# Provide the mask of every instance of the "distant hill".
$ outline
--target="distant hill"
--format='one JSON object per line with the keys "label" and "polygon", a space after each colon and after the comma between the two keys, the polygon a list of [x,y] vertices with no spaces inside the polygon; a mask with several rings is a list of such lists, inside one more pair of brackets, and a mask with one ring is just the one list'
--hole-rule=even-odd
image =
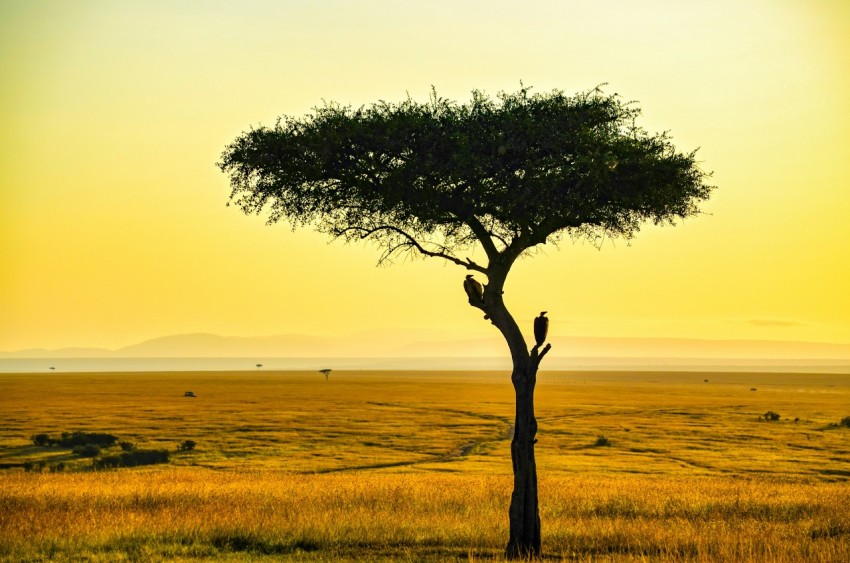
{"label": "distant hill", "polygon": [[119,349],[114,353],[127,357],[244,357],[307,356],[322,355],[324,347],[329,344],[328,339],[313,336],[293,335],[262,337],[225,337],[212,334],[198,333],[161,337]]}
{"label": "distant hill", "polygon": [[[406,338],[403,334],[388,338],[373,334],[357,335],[349,337],[328,337],[304,335],[285,335],[261,337],[227,337],[203,332],[162,337],[114,350],[93,348],[33,349],[0,353],[0,358],[14,359],[27,358],[269,358],[277,357],[304,358],[346,358],[369,357],[403,358],[444,357],[473,358],[501,358],[507,354],[504,342],[496,335],[490,338],[451,340]],[[575,358],[701,358],[795,360],[843,360],[850,363],[850,344],[748,340],[709,340],[705,339],[573,337],[553,336],[551,340],[553,347],[552,356]]]}
{"label": "distant hill", "polygon": [[196,358],[209,357],[300,357],[356,355],[356,348],[343,340],[303,335],[289,335],[262,337],[228,337],[206,333],[193,333],[161,337],[113,350],[97,348],[66,348],[53,350],[39,349],[32,349],[13,352],[0,352],[0,358],[169,358],[192,357]]}
{"label": "distant hill", "polygon": [[39,348],[22,350],[11,352],[4,352],[0,351],[0,359],[25,358],[88,358],[109,357],[113,353],[108,350],[97,348],[78,348],[49,349]]}

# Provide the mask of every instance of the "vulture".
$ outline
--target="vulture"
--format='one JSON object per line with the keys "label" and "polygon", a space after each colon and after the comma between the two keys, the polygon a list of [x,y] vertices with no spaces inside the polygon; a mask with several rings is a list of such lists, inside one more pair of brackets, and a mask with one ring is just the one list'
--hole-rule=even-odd
{"label": "vulture", "polygon": [[483,304],[484,290],[483,285],[472,277],[472,275],[466,275],[466,278],[463,283],[464,289],[468,296],[470,304],[474,305]]}
{"label": "vulture", "polygon": [[534,319],[533,327],[536,345],[541,346],[545,341],[548,333],[549,319],[545,316],[547,312],[543,311],[539,316]]}

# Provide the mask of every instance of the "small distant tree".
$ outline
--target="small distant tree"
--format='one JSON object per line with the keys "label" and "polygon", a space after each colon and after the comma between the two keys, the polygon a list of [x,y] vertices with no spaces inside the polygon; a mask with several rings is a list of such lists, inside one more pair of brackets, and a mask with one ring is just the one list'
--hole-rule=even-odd
{"label": "small distant tree", "polygon": [[49,435],[45,433],[40,433],[32,436],[31,439],[34,445],[41,447],[52,445],[52,441]]}
{"label": "small distant tree", "polygon": [[194,449],[196,445],[196,442],[192,440],[185,440],[177,446],[178,451],[190,451]]}
{"label": "small distant tree", "polygon": [[780,420],[781,416],[780,414],[773,411],[768,411],[763,415],[763,419],[767,421],[776,421]]}
{"label": "small distant tree", "polygon": [[[409,99],[397,104],[382,102],[356,109],[329,103],[302,118],[282,117],[274,127],[258,127],[240,135],[224,152],[218,166],[231,177],[231,201],[247,213],[267,212],[270,223],[285,220],[293,226],[313,224],[318,230],[346,240],[373,240],[382,250],[379,263],[405,253],[439,259],[486,278],[485,285],[469,276],[464,284],[469,302],[504,336],[513,362],[511,377],[516,397],[515,430],[511,444],[514,479],[506,557],[513,558],[537,556],[541,553],[535,448],[537,428],[533,398],[539,364],[552,347],[536,336],[531,349],[504,301],[505,282],[514,263],[540,245],[584,237],[597,245],[609,237],[632,238],[645,220],[664,225],[699,213],[698,205],[712,190],[693,153],[678,153],[666,134],[650,134],[637,125],[638,107],[597,89],[570,96],[558,91],[534,95],[524,86],[517,93],[501,93],[496,100],[475,91],[469,104],[458,104],[433,94],[426,104]],[[471,260],[469,251],[477,247],[484,259]]]}
{"label": "small distant tree", "polygon": [[839,421],[839,426],[850,428],[850,415],[846,417],[842,418],[840,422]]}
{"label": "small distant tree", "polygon": [[328,379],[329,381],[329,374],[330,374],[332,370],[327,368],[319,370],[320,374],[321,372],[325,377],[327,382]]}
{"label": "small distant tree", "polygon": [[263,367],[263,364],[259,363],[255,365],[257,366],[256,367],[258,371]]}

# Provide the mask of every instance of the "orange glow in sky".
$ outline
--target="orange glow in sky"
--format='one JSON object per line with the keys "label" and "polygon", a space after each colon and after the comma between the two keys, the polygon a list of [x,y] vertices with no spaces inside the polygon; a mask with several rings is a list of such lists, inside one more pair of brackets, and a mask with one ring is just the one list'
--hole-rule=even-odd
{"label": "orange glow in sky", "polygon": [[629,244],[609,241],[600,249],[567,241],[518,263],[507,282],[506,301],[518,320],[548,309],[555,335],[628,337],[636,336],[850,342],[850,5],[842,0],[773,0],[697,2],[638,1],[420,2],[31,2],[11,0],[0,6],[0,351],[77,346],[116,348],[167,334],[203,332],[240,336],[286,334],[346,336],[360,333],[453,339],[492,336],[495,329],[465,303],[462,269],[430,259],[376,268],[377,249],[334,242],[305,228],[294,232],[226,206],[229,181],[215,166],[223,147],[251,125],[272,124],[279,114],[302,115],[327,99],[357,106],[382,99],[427,98],[432,84],[442,96],[466,102],[472,89],[515,91],[521,82],[540,92],[556,88],[572,93],[602,84],[643,108],[642,126],[651,131],[669,130],[680,151],[696,149],[717,188],[704,210],[706,214],[672,228],[647,227]]}

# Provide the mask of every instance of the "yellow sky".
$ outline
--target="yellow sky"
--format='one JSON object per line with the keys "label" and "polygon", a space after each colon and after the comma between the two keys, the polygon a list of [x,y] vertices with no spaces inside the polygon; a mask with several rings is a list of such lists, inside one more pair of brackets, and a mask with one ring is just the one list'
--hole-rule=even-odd
{"label": "yellow sky", "polygon": [[850,343],[850,6],[844,0],[580,1],[142,2],[37,2],[6,0],[0,8],[0,352],[35,347],[95,346],[113,348],[164,335],[196,331],[232,335],[393,333],[396,338],[459,338],[489,336],[495,330],[464,302],[462,269],[429,259],[376,269],[377,250],[368,246],[345,246],[304,229],[296,232],[226,207],[228,179],[214,166],[224,146],[245,129],[284,114],[304,114],[324,99],[359,105],[382,99],[426,98],[433,84],[441,95],[465,101],[472,89],[515,90],[521,81],[539,91],[559,88],[571,93],[600,84],[640,103],[647,130],[669,130],[681,151],[697,148],[718,189],[700,217],[673,228],[646,228],[634,241],[607,243],[601,250],[568,242],[519,263],[510,276],[505,300],[523,324],[545,308],[557,335],[775,339]]}

